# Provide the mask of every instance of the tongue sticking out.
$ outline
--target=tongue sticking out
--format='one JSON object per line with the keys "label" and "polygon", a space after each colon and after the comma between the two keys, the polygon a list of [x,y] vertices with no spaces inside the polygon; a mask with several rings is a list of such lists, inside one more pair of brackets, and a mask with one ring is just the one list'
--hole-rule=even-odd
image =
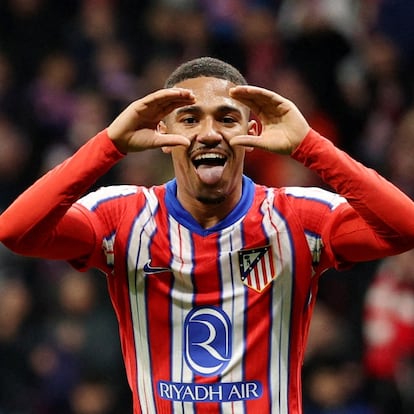
{"label": "tongue sticking out", "polygon": [[223,166],[200,165],[197,169],[197,173],[199,177],[202,182],[208,185],[213,185],[218,183],[222,177],[224,169],[224,166]]}

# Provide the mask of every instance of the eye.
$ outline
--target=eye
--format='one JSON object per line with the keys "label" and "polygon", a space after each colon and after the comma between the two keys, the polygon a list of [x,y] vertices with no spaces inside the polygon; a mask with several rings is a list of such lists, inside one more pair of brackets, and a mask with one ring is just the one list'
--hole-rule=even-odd
{"label": "eye", "polygon": [[234,117],[230,116],[225,116],[222,118],[222,122],[226,124],[230,124],[238,122],[237,121]]}
{"label": "eye", "polygon": [[197,122],[197,118],[193,116],[186,116],[182,118],[181,122],[183,122],[185,124],[193,124]]}

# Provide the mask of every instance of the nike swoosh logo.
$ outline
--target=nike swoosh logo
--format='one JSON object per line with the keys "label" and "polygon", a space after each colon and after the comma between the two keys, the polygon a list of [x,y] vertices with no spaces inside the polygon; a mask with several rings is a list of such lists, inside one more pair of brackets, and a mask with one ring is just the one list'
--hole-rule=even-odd
{"label": "nike swoosh logo", "polygon": [[171,272],[171,269],[167,267],[165,267],[151,266],[151,260],[150,260],[144,265],[143,270],[146,274],[154,274],[166,272]]}

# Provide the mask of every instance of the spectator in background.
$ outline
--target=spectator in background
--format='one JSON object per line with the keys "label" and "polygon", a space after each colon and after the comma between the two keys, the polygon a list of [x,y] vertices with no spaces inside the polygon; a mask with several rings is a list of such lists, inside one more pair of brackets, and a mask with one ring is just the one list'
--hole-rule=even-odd
{"label": "spectator in background", "polygon": [[32,148],[32,144],[26,136],[23,129],[21,129],[15,124],[7,116],[0,113],[0,204],[0,211],[2,211],[21,189],[27,185],[27,181],[29,170],[29,164]]}
{"label": "spectator in background", "polygon": [[372,2],[375,6],[375,24],[376,30],[382,33],[396,45],[402,60],[403,65],[412,71],[414,64],[414,27],[412,19],[414,15],[414,2],[405,0],[383,0]]}
{"label": "spectator in background", "polygon": [[[30,352],[30,365],[37,378],[36,402],[33,407],[35,413],[70,413],[71,405],[76,403],[80,397],[75,398],[83,387],[80,383],[90,384],[92,390],[97,389],[91,384],[99,385],[103,380],[111,382],[111,393],[108,393],[108,404],[123,404],[118,399],[120,395],[120,387],[125,386],[125,376],[121,368],[120,351],[118,338],[113,333],[117,326],[108,300],[104,300],[105,283],[101,284],[94,283],[97,276],[93,271],[82,275],[66,266],[58,265],[51,276],[55,280],[44,281],[43,302],[48,308],[48,317],[44,319],[40,328],[41,335],[37,339]],[[102,388],[110,385],[102,383]]]}
{"label": "spectator in background", "polygon": [[250,6],[242,16],[240,26],[242,29],[239,34],[245,57],[246,77],[250,83],[267,88],[273,87],[274,74],[278,71],[284,60],[284,51],[277,25],[277,16],[273,7],[255,6]]}
{"label": "spectator in background", "polygon": [[162,87],[163,83],[163,79],[175,68],[176,64],[176,58],[174,57],[159,54],[155,53],[153,57],[146,62],[140,75],[138,81],[138,86],[137,90],[141,93],[146,94],[158,89]]}
{"label": "spectator in background", "polygon": [[64,20],[71,16],[74,11],[74,2],[64,0],[65,8],[60,1],[59,3],[48,0],[16,0],[12,1],[2,1],[0,5],[0,46],[8,55],[14,69],[17,82],[26,86],[32,79],[40,62],[51,52],[58,49],[62,43],[62,32],[60,31]]}
{"label": "spectator in background", "polygon": [[2,50],[0,45],[0,113],[8,117],[12,121],[18,121],[19,105],[19,95],[21,92],[16,82],[15,75],[9,56]]}
{"label": "spectator in background", "polygon": [[380,414],[411,414],[414,409],[414,401],[412,391],[414,387],[414,249],[402,254],[388,258],[382,261],[366,294],[364,322],[365,354],[365,366],[372,385],[373,401],[376,401]]}
{"label": "spectator in background", "polygon": [[[289,1],[283,4],[279,20],[280,29],[284,35],[284,42],[286,61],[297,69],[316,97],[317,105],[326,112],[341,126],[344,122],[341,113],[347,111],[339,90],[337,71],[343,61],[351,51],[350,39],[336,22],[333,3],[325,0],[310,1],[302,0],[298,2]],[[289,9],[292,16],[290,21],[294,23],[292,30],[283,31],[284,19],[284,8]],[[343,10],[349,10],[348,20],[352,14],[349,2],[340,1],[340,5],[345,6]],[[342,12],[342,22],[346,20],[347,14]],[[351,139],[345,136],[343,138]]]}
{"label": "spectator in background", "polygon": [[362,7],[360,0],[337,0],[333,2],[330,0],[315,0],[311,1],[305,0],[296,0],[294,1],[288,0],[282,2],[279,13],[279,23],[284,33],[288,36],[294,36],[303,30],[304,27],[313,25],[316,27],[328,26],[334,28],[343,36],[353,41],[355,35],[360,31],[359,8]]}
{"label": "spectator in background", "polygon": [[387,150],[388,157],[385,168],[386,173],[395,184],[404,191],[412,198],[414,198],[414,107],[409,107],[404,113],[396,126],[392,139],[389,143]]}
{"label": "spectator in background", "polygon": [[155,54],[159,56],[164,56],[175,59],[179,59],[182,53],[181,42],[181,36],[185,35],[179,33],[183,31],[185,34],[185,26],[177,25],[177,21],[180,21],[179,14],[181,13],[176,8],[160,3],[155,3],[154,6],[149,9],[146,20],[146,35],[144,47],[145,48],[144,55],[146,58],[145,62],[151,60]]}
{"label": "spectator in background", "polygon": [[25,412],[31,412],[33,401],[37,395],[37,388],[36,377],[27,358],[30,347],[32,330],[30,328],[29,318],[33,303],[33,297],[22,277],[19,267],[1,268],[0,279],[0,364],[1,368],[0,383],[0,410],[2,414]]}
{"label": "spectator in background", "polygon": [[137,76],[134,72],[133,60],[130,52],[123,42],[112,40],[99,45],[94,53],[92,65],[97,87],[111,104],[112,108],[115,112],[124,107],[136,96],[137,84]]}
{"label": "spectator in background", "polygon": [[[178,26],[181,30],[178,30],[178,40],[181,46],[180,61],[190,59],[196,56],[203,56],[210,53],[210,40],[206,17],[199,8],[192,7],[183,11],[177,16],[178,20]],[[181,29],[185,27],[185,31]]]}
{"label": "spectator in background", "polygon": [[364,112],[366,116],[365,124],[361,132],[361,140],[358,146],[359,153],[365,162],[383,172],[388,159],[388,147],[394,139],[395,131],[401,117],[409,102],[411,93],[408,73],[406,73],[401,63],[400,54],[395,44],[381,33],[373,33],[366,38],[362,45],[360,59],[366,86],[364,90],[367,94],[366,104],[367,108]]}
{"label": "spectator in background", "polygon": [[310,326],[309,336],[305,356],[303,376],[304,386],[304,414],[379,414],[373,410],[373,405],[366,391],[367,381],[359,351],[358,340],[346,316],[334,311],[327,303],[320,299],[315,306],[314,314]]}
{"label": "spectator in background", "polygon": [[351,356],[355,355],[357,347],[357,340],[350,327],[349,322],[346,317],[338,314],[327,304],[321,299],[315,306],[313,317],[311,321],[307,347],[305,353],[305,365],[311,365],[313,359],[316,359],[325,354],[330,355],[334,355]]}
{"label": "spectator in background", "polygon": [[75,107],[75,89],[77,77],[77,67],[72,57],[68,54],[64,52],[50,53],[40,62],[39,68],[33,81],[29,84],[28,88],[26,109],[32,116],[33,125],[43,137],[45,144],[59,140],[64,140],[65,134],[73,118]]}
{"label": "spectator in background", "polygon": [[92,89],[83,89],[77,92],[74,108],[74,118],[67,129],[66,140],[70,147],[71,151],[78,148],[85,143],[86,139],[85,137],[96,128],[100,128],[105,125],[112,112],[113,108],[111,104],[111,97],[106,94],[104,90],[97,90],[90,88]]}
{"label": "spectator in background", "polygon": [[89,86],[96,85],[96,68],[94,60],[99,49],[118,41],[122,41],[121,21],[115,5],[112,0],[85,0],[80,2],[76,14],[66,20],[62,26],[63,37],[61,45],[68,54],[70,54],[75,61],[79,77],[79,83],[84,86]]}
{"label": "spectator in background", "polygon": [[116,405],[114,399],[115,389],[114,384],[109,383],[100,377],[86,376],[85,378],[81,379],[71,392],[70,399],[70,414],[118,414],[119,411],[115,410]]}
{"label": "spectator in background", "polygon": [[361,365],[348,355],[344,355],[331,350],[332,351],[315,357],[304,367],[304,414],[378,414],[368,400],[364,392],[364,374]]}
{"label": "spectator in background", "polygon": [[209,29],[210,45],[210,54],[220,58],[224,58],[231,64],[237,67],[245,74],[246,68],[246,62],[245,64],[246,55],[240,40],[240,34],[244,31],[241,23],[246,12],[246,1],[234,0],[223,1],[219,0],[199,0],[199,3],[206,18]]}

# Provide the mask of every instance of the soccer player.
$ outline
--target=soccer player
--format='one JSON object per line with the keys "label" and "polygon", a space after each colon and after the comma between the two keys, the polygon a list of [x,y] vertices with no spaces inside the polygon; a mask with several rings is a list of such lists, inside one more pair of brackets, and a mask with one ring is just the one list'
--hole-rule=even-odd
{"label": "soccer player", "polygon": [[[12,250],[20,254],[44,258],[66,260],[81,271],[95,266],[107,275],[109,291],[117,317],[127,376],[133,395],[134,413],[248,413],[301,414],[301,368],[311,314],[315,301],[319,277],[328,268],[346,268],[357,262],[393,255],[414,247],[414,203],[384,178],[351,158],[313,130],[293,103],[274,92],[249,85],[235,68],[219,60],[207,57],[185,62],[173,72],[162,89],[133,102],[104,130],[91,139],[70,158],[46,174],[20,196],[0,217],[0,240]],[[255,147],[289,156],[313,170],[332,188],[332,192],[316,188],[269,188],[256,184],[243,174],[244,153]],[[163,185],[147,188],[140,186],[111,186],[86,194],[90,187],[129,152],[146,150],[158,147],[172,156],[175,178]]]}

